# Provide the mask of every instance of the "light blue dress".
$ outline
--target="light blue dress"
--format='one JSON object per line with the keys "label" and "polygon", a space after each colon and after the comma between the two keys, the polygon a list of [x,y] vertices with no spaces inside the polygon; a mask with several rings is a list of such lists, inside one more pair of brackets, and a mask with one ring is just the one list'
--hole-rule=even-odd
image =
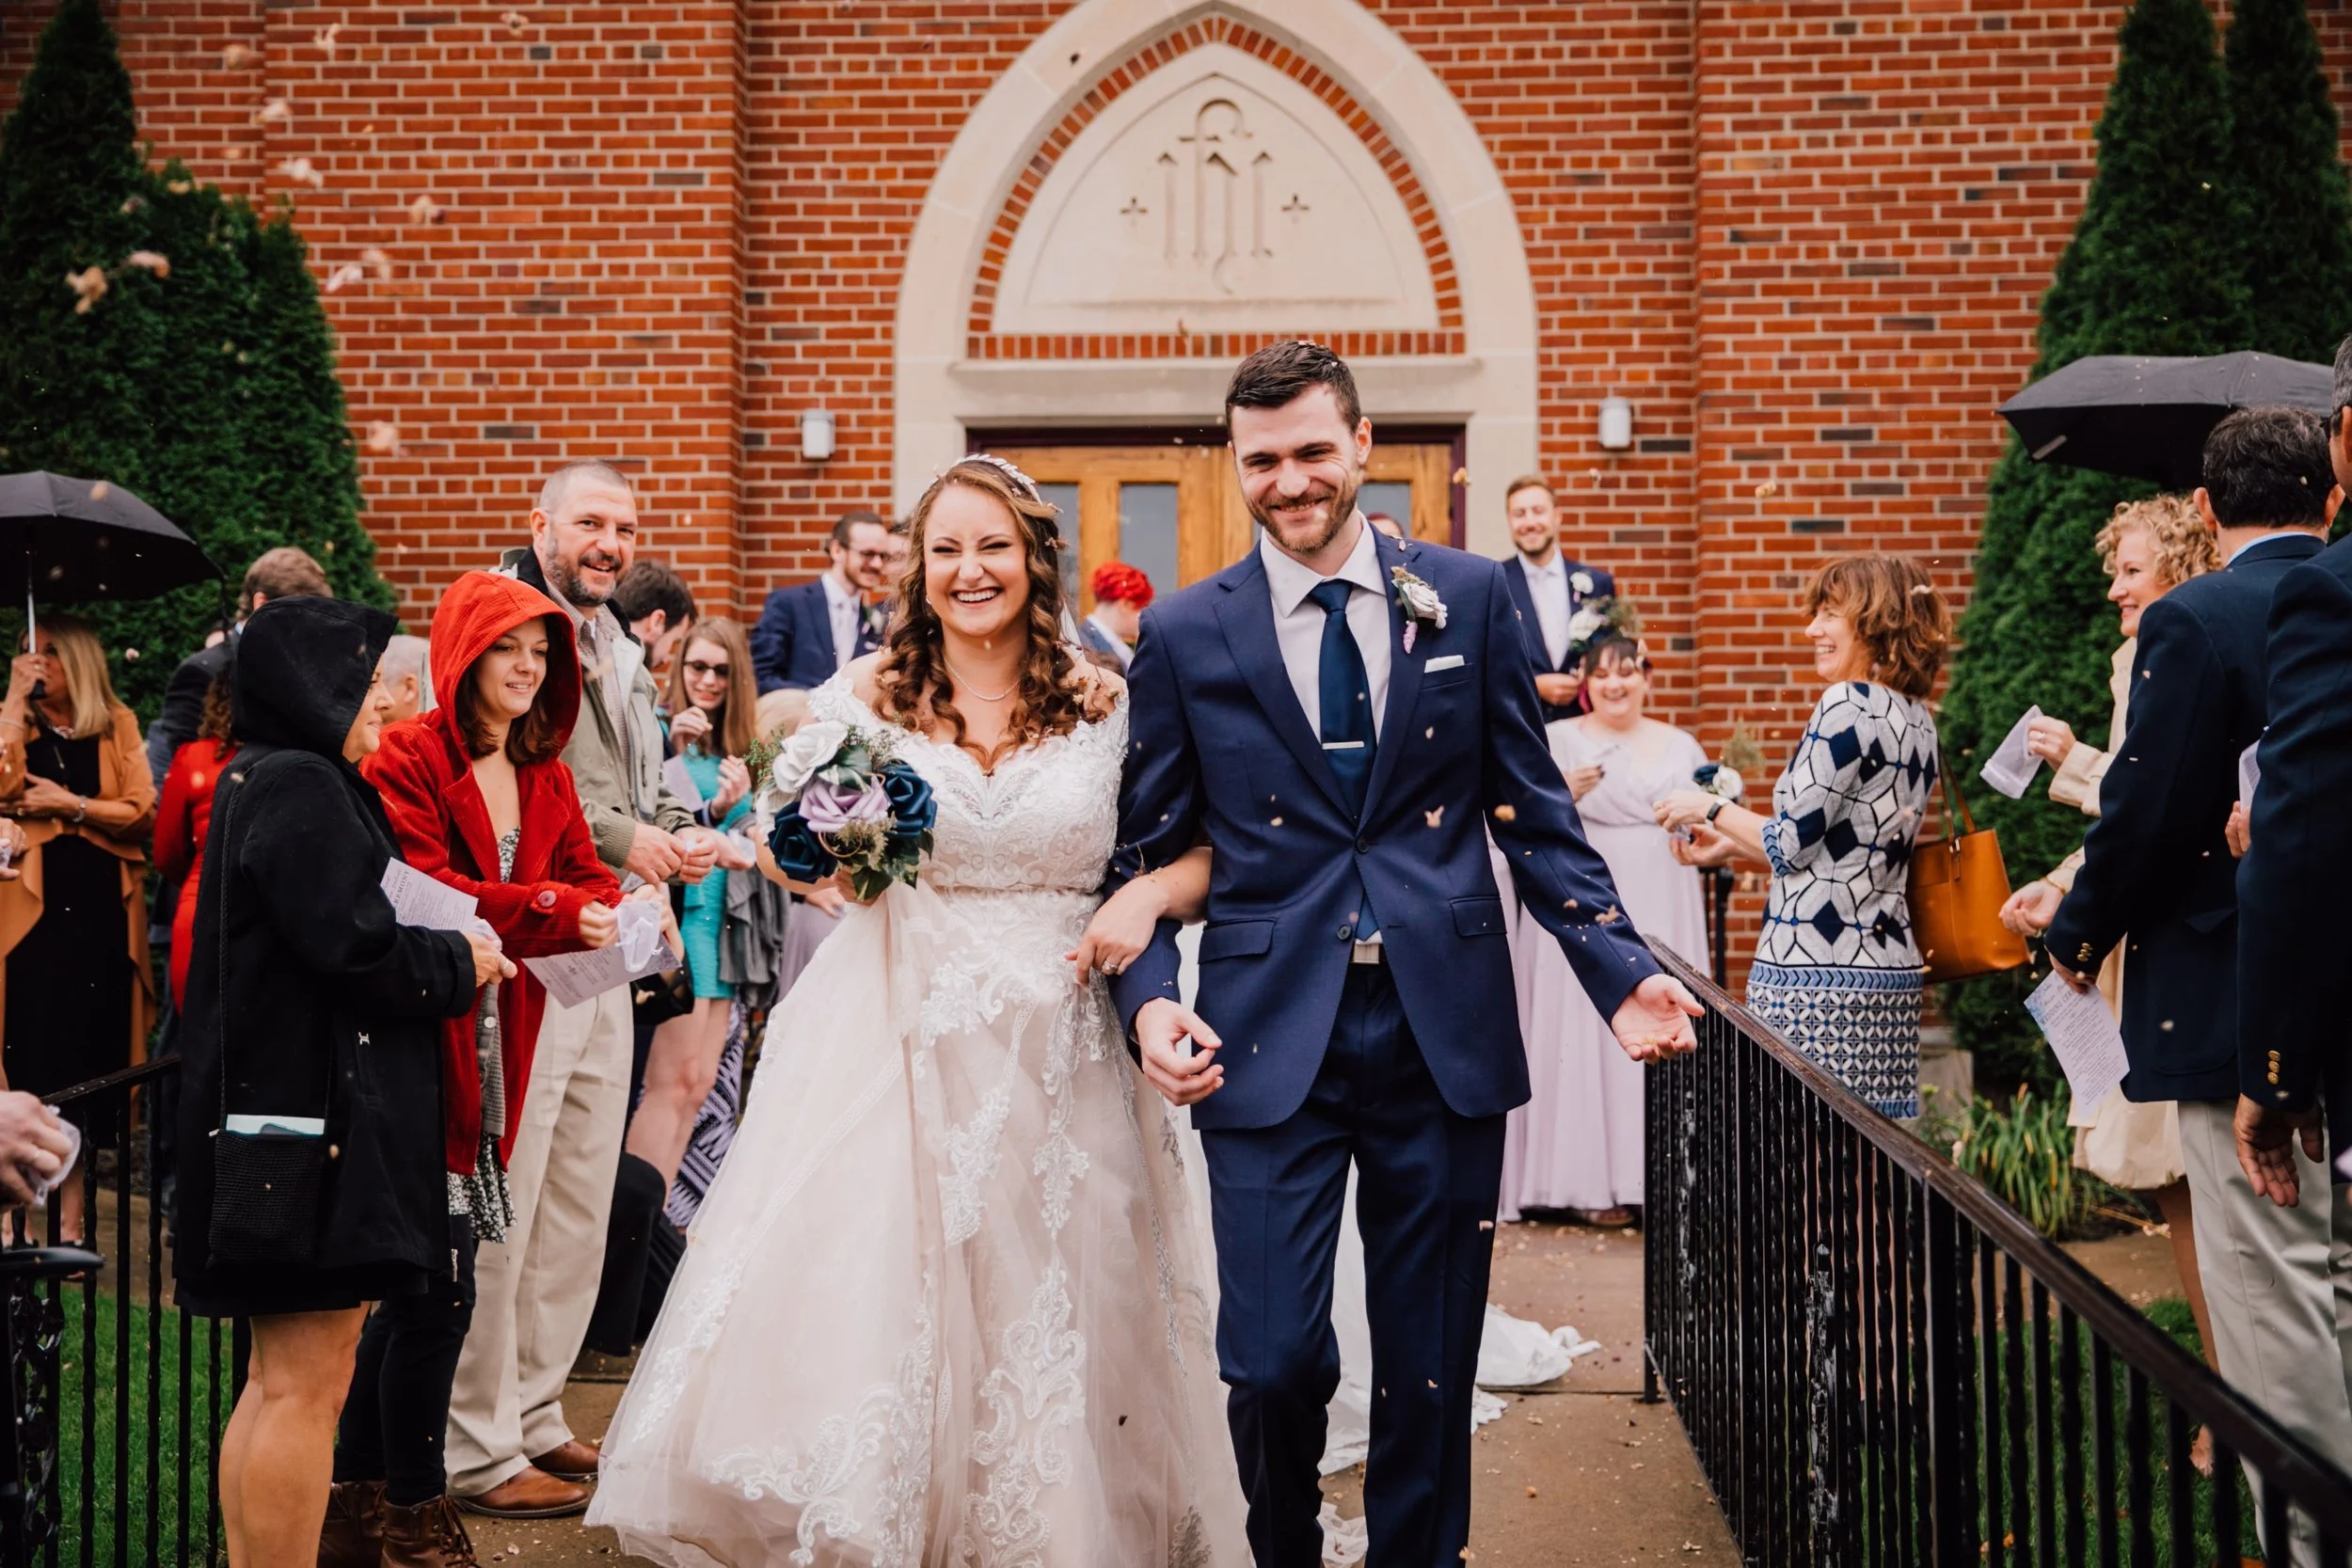
{"label": "light blue dress", "polygon": [[[720,941],[725,913],[727,870],[715,866],[701,882],[685,886],[679,927],[686,950],[693,995],[698,998],[731,999],[733,987],[720,979]],[[721,758],[691,747],[680,754],[689,774],[706,800],[719,792]],[[742,824],[753,809],[748,793],[715,828],[730,832]]]}

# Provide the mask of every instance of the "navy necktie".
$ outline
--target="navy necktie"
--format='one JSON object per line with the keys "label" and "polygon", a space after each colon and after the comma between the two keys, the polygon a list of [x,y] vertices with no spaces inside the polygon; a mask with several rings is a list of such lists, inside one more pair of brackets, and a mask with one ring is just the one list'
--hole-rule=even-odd
{"label": "navy necktie", "polygon": [[[1343,580],[1332,579],[1318,583],[1309,595],[1325,612],[1318,674],[1321,738],[1326,757],[1339,782],[1350,816],[1360,822],[1376,745],[1368,677],[1360,650],[1345,617],[1352,586]],[[1366,891],[1355,926],[1358,940],[1370,937],[1378,927]]]}
{"label": "navy necktie", "polygon": [[1375,739],[1368,679],[1361,653],[1349,626],[1345,612],[1352,590],[1348,582],[1331,579],[1317,584],[1308,595],[1325,611],[1318,680],[1322,744],[1352,816],[1360,817],[1374,757]]}

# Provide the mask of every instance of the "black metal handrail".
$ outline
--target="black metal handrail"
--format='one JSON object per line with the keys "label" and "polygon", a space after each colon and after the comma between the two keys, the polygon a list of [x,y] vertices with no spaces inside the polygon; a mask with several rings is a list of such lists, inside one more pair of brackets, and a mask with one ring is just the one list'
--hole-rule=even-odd
{"label": "black metal handrail", "polygon": [[158,1189],[169,1154],[167,1094],[178,1084],[179,1060],[167,1056],[72,1086],[50,1100],[84,1136],[80,1161],[69,1180],[81,1194],[83,1241],[105,1259],[59,1248],[64,1205],[55,1194],[36,1229],[50,1244],[0,1250],[0,1312],[4,1312],[15,1454],[0,1443],[0,1568],[43,1565],[213,1564],[225,1560],[217,1495],[217,1442],[242,1384],[247,1356],[245,1326],[184,1317],[168,1302],[167,1209]]}
{"label": "black metal handrail", "polygon": [[[1645,1397],[1670,1396],[1745,1560],[1766,1565],[2217,1563],[2236,1568],[2249,1543],[2236,1471],[2251,1473],[2268,1560],[2346,1564],[2352,1544],[2352,1480],[2272,1420],[1938,1150],[1875,1112],[1677,956],[1658,956],[1705,1004],[1698,1051],[1649,1073],[1645,1160]],[[2188,1458],[2198,1424],[2213,1441],[2215,1481],[2196,1475]]]}

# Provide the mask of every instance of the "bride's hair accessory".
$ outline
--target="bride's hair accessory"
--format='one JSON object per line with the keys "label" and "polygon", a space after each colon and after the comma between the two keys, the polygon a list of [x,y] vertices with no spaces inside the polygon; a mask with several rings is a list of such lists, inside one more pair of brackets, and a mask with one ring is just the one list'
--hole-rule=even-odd
{"label": "bride's hair accessory", "polygon": [[987,463],[1003,472],[1026,498],[1041,504],[1044,504],[1041,490],[1037,483],[1012,463],[997,454],[986,452],[972,452],[958,461]]}

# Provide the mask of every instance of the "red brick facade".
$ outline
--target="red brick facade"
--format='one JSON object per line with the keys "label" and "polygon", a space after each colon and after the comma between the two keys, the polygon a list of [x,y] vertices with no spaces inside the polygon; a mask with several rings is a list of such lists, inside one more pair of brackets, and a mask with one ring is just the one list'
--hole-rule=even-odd
{"label": "red brick facade", "polygon": [[[535,476],[566,455],[619,455],[641,480],[652,548],[738,605],[818,564],[814,541],[840,509],[890,501],[894,321],[899,271],[934,168],[980,97],[1065,8],[1062,0],[681,0],[552,5],[473,0],[115,0],[116,20],[155,150],[236,192],[294,199],[322,277],[380,246],[393,268],[329,296],[354,420],[396,425],[401,451],[364,457],[367,520],[411,610],[426,607],[448,574],[517,536]],[[1518,5],[1370,3],[1465,110],[1515,201],[1537,300],[1542,464],[1561,479],[1576,555],[1614,568],[1645,609],[1672,713],[1717,742],[1737,719],[1776,750],[1813,693],[1789,600],[1807,571],[1834,552],[1880,546],[1918,553],[1959,594],[2000,427],[1992,408],[2030,366],[2035,303],[2080,201],[2121,7],[2041,0],[1568,0]],[[992,287],[1023,205],[1078,125],[1144,73],[1213,37],[1260,55],[1320,95],[1388,169],[1423,238],[1440,307],[1437,332],[1374,335],[1364,353],[1460,353],[1454,257],[1419,172],[1312,55],[1205,7],[1125,50],[1014,183],[968,302],[972,357],[1234,355],[1255,339],[1032,340],[992,333]],[[0,74],[12,93],[49,4],[0,6]],[[1636,401],[1636,449],[1605,454],[1594,440],[1595,404],[1613,391]],[[839,419],[839,455],[818,467],[799,459],[797,413],[821,404]],[[2352,60],[2352,19],[2315,5],[2331,61]],[[1470,508],[1499,510],[1502,474],[1479,474]],[[324,180],[315,189],[286,172],[300,158]]]}

